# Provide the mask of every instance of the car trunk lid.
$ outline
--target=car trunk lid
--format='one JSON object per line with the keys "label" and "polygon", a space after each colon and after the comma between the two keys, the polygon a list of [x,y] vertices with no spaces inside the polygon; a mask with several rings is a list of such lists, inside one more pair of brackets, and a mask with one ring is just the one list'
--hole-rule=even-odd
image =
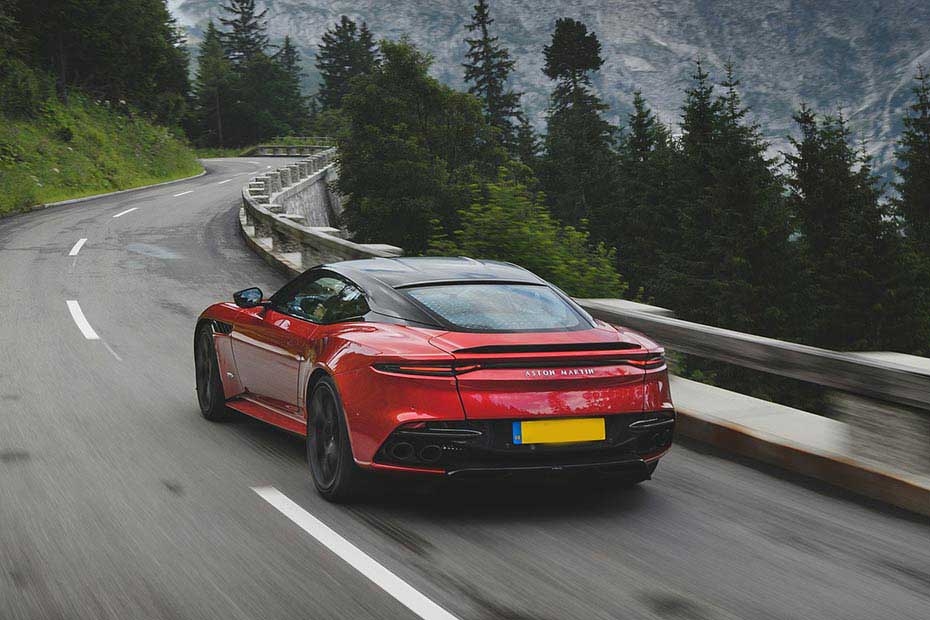
{"label": "car trunk lid", "polygon": [[615,329],[599,328],[579,332],[494,334],[447,332],[432,339],[431,344],[455,356],[457,387],[468,419],[529,419],[563,416],[586,416],[643,411],[645,367],[651,353],[641,343],[625,339]]}

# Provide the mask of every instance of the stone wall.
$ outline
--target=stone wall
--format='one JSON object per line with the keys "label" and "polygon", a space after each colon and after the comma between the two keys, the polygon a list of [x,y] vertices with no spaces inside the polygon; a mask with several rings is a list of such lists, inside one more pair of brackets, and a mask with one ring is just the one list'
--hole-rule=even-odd
{"label": "stone wall", "polygon": [[332,187],[338,176],[338,168],[335,162],[335,149],[328,149],[316,153],[305,159],[267,172],[254,178],[243,188],[240,215],[240,226],[247,243],[269,263],[292,276],[318,264],[351,259],[398,256],[403,253],[399,247],[383,244],[359,244],[348,240],[348,234],[337,227],[342,208],[342,198]]}

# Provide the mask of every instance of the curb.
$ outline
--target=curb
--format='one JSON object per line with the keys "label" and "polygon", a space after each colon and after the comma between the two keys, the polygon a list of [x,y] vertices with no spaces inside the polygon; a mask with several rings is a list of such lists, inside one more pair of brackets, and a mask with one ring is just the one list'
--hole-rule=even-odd
{"label": "curb", "polygon": [[807,447],[790,443],[740,425],[710,419],[677,404],[677,433],[719,449],[771,465],[821,481],[868,498],[930,517],[930,480],[922,479],[908,473],[891,469],[883,470],[872,465]]}
{"label": "curb", "polygon": [[48,203],[43,203],[27,207],[23,209],[7,213],[0,214],[0,219],[31,212],[43,210],[50,208],[75,204],[93,200],[100,198],[129,193],[166,185],[174,184],[198,178],[206,174],[208,170],[204,169],[200,173],[186,177],[152,184],[97,194],[66,200]]}

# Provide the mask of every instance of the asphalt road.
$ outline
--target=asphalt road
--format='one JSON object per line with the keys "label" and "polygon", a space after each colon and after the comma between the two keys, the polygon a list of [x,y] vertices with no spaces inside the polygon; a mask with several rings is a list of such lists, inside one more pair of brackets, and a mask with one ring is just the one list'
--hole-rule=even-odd
{"label": "asphalt road", "polygon": [[[425,489],[384,486],[382,497],[351,508],[328,505],[316,496],[306,473],[301,440],[244,418],[218,426],[200,418],[193,386],[192,331],[195,317],[205,306],[251,284],[273,292],[283,279],[247,250],[236,229],[238,193],[250,174],[280,160],[208,160],[208,174],[196,180],[0,220],[0,619],[317,618],[416,618],[415,614],[259,496],[252,487],[272,486],[426,597],[459,619],[805,618],[886,619],[930,617],[930,523],[696,449],[679,446],[661,463],[655,479],[633,490],[585,490],[563,485],[494,484]],[[67,303],[75,300],[97,340],[86,339]],[[69,257],[79,239],[88,241]]]}

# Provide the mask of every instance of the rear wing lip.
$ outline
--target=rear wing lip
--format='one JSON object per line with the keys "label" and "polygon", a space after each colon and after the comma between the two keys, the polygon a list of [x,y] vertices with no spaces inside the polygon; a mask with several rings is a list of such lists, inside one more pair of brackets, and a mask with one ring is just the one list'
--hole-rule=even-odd
{"label": "rear wing lip", "polygon": [[523,353],[551,353],[621,351],[642,350],[641,345],[627,342],[599,342],[597,343],[567,343],[531,344],[485,345],[454,350],[452,354],[500,354]]}

